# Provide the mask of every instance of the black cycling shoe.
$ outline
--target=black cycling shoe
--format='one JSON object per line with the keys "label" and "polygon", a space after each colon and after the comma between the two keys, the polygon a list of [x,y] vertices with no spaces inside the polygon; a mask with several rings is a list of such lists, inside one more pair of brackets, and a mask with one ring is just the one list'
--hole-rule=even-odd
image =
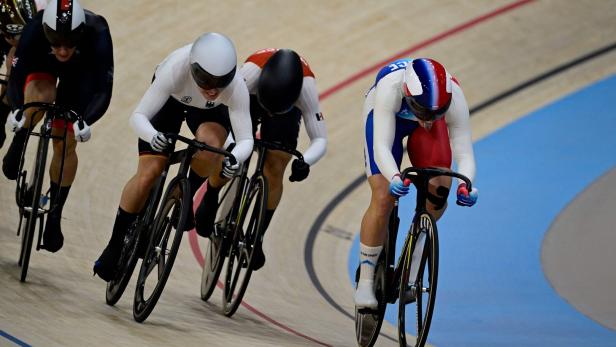
{"label": "black cycling shoe", "polygon": [[93,272],[106,282],[108,282],[115,278],[118,269],[117,268],[118,263],[121,252],[121,245],[114,245],[110,243],[103,251],[98,260],[96,260],[93,268]]}
{"label": "black cycling shoe", "polygon": [[64,239],[61,229],[61,217],[52,215],[48,215],[45,228],[43,235],[43,244],[41,248],[53,253],[57,252],[62,248]]}
{"label": "black cycling shoe", "polygon": [[262,247],[256,247],[258,248],[254,250],[252,266],[253,271],[256,271],[263,267],[265,263],[265,256],[263,252]]}
{"label": "black cycling shoe", "polygon": [[25,139],[26,131],[22,129],[16,133],[3,159],[2,170],[6,178],[10,180],[16,180],[18,176],[19,172],[19,163],[21,156],[25,143]]}
{"label": "black cycling shoe", "polygon": [[6,135],[5,128],[4,126],[0,126],[0,148],[2,148],[4,143],[6,139]]}
{"label": "black cycling shoe", "polygon": [[195,226],[197,234],[203,237],[209,238],[214,230],[214,221],[218,207],[219,206],[206,206],[205,199],[203,199],[197,209],[195,216]]}

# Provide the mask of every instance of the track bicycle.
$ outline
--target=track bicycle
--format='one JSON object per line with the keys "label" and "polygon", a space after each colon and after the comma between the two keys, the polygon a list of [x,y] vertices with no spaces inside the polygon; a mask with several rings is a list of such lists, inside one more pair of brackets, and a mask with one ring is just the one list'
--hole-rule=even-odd
{"label": "track bicycle", "polygon": [[[416,339],[412,346],[421,347],[426,343],[435,304],[438,279],[438,268],[439,250],[437,226],[434,218],[426,208],[429,182],[433,177],[446,176],[458,178],[466,182],[468,189],[472,190],[471,180],[461,174],[444,169],[408,167],[400,175],[404,181],[411,180],[417,190],[415,214],[408,232],[400,255],[394,268],[395,248],[399,223],[398,210],[399,198],[395,199],[394,207],[390,216],[386,241],[375,268],[375,295],[379,303],[377,309],[355,309],[355,324],[358,346],[373,346],[377,339],[384,317],[387,304],[398,302],[398,338],[400,346],[407,346],[406,327],[407,317],[414,316],[416,331]],[[413,258],[418,259],[418,269],[412,268]],[[414,304],[415,310],[407,310],[408,304]],[[356,283],[359,279],[359,267],[356,274]]]}
{"label": "track bicycle", "polygon": [[[31,108],[37,108],[32,115],[33,120],[44,114],[44,118],[39,132],[33,131],[34,126],[28,127],[26,141],[20,157],[16,190],[16,202],[19,209],[19,223],[17,235],[22,237],[20,253],[18,264],[21,268],[20,281],[25,282],[27,275],[33,242],[38,223],[38,234],[36,246],[36,251],[40,250],[44,224],[44,216],[55,209],[56,205],[48,206],[51,194],[51,187],[44,192],[43,185],[45,179],[49,142],[54,139],[63,142],[62,159],[60,165],[60,183],[62,180],[67,146],[66,141],[69,124],[73,122],[80,122],[80,126],[83,127],[83,119],[71,110],[55,104],[39,102],[31,102],[20,107],[21,112],[16,116],[20,119],[24,116],[24,110]],[[31,136],[39,138],[31,176],[24,168],[26,152]],[[52,124],[54,120],[65,120],[62,136],[52,135]]]}
{"label": "track bicycle", "polygon": [[[224,150],[210,146],[204,143],[186,138],[177,134],[169,133],[164,136],[173,141],[172,149],[178,140],[188,145],[185,149],[172,152],[158,181],[146,209],[145,216],[152,213],[155,208],[159,207],[153,220],[148,226],[148,230],[143,229],[140,234],[147,232],[149,238],[138,276],[135,292],[133,308],[134,319],[138,322],[144,322],[152,311],[161,295],[174,263],[183,235],[185,231],[192,206],[190,188],[188,180],[188,173],[193,155],[199,150],[214,152],[229,158],[232,164],[236,162],[235,156]],[[169,183],[162,198],[160,197],[170,165],[180,164],[177,175]]]}
{"label": "track bicycle", "polygon": [[249,177],[249,167],[250,160],[246,160],[239,174],[229,185],[227,197],[223,193],[220,201],[232,200],[230,208],[222,209],[224,218],[217,226],[211,238],[209,248],[206,252],[206,263],[203,270],[202,283],[202,299],[206,300],[215,286],[227,256],[223,294],[223,313],[230,317],[235,313],[243,298],[253,271],[253,256],[255,251],[262,246],[264,230],[263,225],[269,189],[268,182],[263,170],[268,150],[276,150],[288,153],[303,161],[303,156],[299,151],[287,147],[279,143],[255,139],[253,148],[257,155],[256,165],[253,174]]}

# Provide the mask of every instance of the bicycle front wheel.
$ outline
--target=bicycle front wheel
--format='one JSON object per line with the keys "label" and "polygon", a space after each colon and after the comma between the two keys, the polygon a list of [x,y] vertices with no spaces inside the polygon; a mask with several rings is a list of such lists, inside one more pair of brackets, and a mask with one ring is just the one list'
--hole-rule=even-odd
{"label": "bicycle front wheel", "polygon": [[249,282],[252,272],[253,255],[257,247],[261,247],[263,230],[262,227],[266,208],[268,187],[267,181],[264,176],[257,176],[252,179],[247,193],[240,207],[240,213],[229,252],[226,269],[226,274],[223,295],[223,311],[225,315],[230,317],[234,314],[242,300]]}
{"label": "bicycle front wheel", "polygon": [[[140,270],[137,282],[134,300],[133,311],[134,319],[138,322],[144,322],[152,311],[161,295],[174,263],[182,238],[189,213],[190,201],[188,182],[184,180],[179,180],[171,183],[166,192],[154,221],[150,239]],[[175,236],[170,240],[171,235]]]}
{"label": "bicycle front wheel", "polygon": [[42,224],[43,220],[40,214],[40,198],[44,179],[47,154],[49,143],[49,138],[45,137],[41,137],[38,144],[35,168],[30,189],[31,195],[26,193],[27,200],[24,206],[24,215],[26,220],[22,232],[22,245],[20,253],[19,265],[21,266],[21,274],[20,278],[21,282],[25,282],[27,275],[34,236],[37,224],[38,223]]}
{"label": "bicycle front wheel", "polygon": [[228,251],[228,230],[232,230],[235,223],[236,209],[234,205],[237,190],[239,188],[241,177],[235,176],[232,181],[225,185],[220,195],[219,202],[219,208],[216,220],[215,230],[207,241],[204,258],[204,265],[202,270],[201,285],[201,299],[207,302],[218,282],[219,277],[224,264],[225,258]]}
{"label": "bicycle front wheel", "polygon": [[[438,271],[438,240],[436,224],[432,216],[427,213],[423,213],[415,218],[413,225],[413,241],[409,242],[402,254],[403,261],[400,284],[399,295],[398,329],[400,346],[407,346],[406,335],[406,323],[415,320],[416,339],[412,346],[424,346],[427,340],[434,309],[437,289]],[[407,309],[414,305],[414,309]]]}

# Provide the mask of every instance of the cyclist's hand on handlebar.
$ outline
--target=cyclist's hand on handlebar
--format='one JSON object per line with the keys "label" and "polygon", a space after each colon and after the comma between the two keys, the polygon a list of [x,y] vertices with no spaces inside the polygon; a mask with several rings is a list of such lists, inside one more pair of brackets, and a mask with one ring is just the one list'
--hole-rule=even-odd
{"label": "cyclist's hand on handlebar", "polygon": [[8,123],[14,133],[20,130],[23,126],[25,122],[25,116],[23,115],[23,111],[20,109],[14,109],[9,113],[8,118]]}
{"label": "cyclist's hand on handlebar", "polygon": [[[91,130],[89,125],[84,121],[77,121],[73,123],[73,125],[74,135],[77,142],[87,142],[91,137]],[[83,125],[81,128],[80,124],[80,122],[82,126]]]}
{"label": "cyclist's hand on handlebar", "polygon": [[236,173],[239,169],[239,163],[236,162],[238,161],[234,161],[234,163],[231,163],[231,161],[227,156],[223,159],[221,175],[226,178],[232,178]]}
{"label": "cyclist's hand on handlebar", "polygon": [[298,159],[295,159],[292,163],[292,172],[289,178],[289,181],[294,182],[299,182],[304,180],[309,175],[310,169],[310,165]]}
{"label": "cyclist's hand on handlebar", "polygon": [[478,198],[478,191],[474,186],[470,193],[467,188],[466,183],[460,183],[457,189],[457,199],[456,203],[461,206],[466,206],[470,207],[474,205]]}
{"label": "cyclist's hand on handlebar", "polygon": [[410,180],[403,182],[400,177],[400,174],[395,174],[397,175],[394,175],[390,183],[389,188],[390,194],[396,197],[402,197],[409,193]]}
{"label": "cyclist's hand on handlebar", "polygon": [[172,141],[166,137],[163,133],[159,132],[153,136],[150,142],[150,146],[156,151],[158,152],[162,152],[170,145]]}

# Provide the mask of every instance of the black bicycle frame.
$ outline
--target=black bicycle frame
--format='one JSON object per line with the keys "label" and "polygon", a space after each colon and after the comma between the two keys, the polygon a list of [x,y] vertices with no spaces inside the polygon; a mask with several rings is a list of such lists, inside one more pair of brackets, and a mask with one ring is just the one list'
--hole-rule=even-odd
{"label": "black bicycle frame", "polygon": [[[80,122],[80,126],[83,127],[83,119],[73,111],[55,104],[40,102],[31,102],[24,105],[20,108],[22,112],[22,117],[25,109],[36,107],[40,108],[32,114],[31,121],[41,112],[45,112],[45,116],[39,132],[33,132],[33,126],[29,126],[26,138],[28,139],[32,136],[36,136],[40,138],[38,146],[44,145],[41,141],[46,141],[56,139],[63,142],[62,153],[63,153],[60,165],[60,173],[59,182],[62,182],[63,178],[67,145],[66,140],[68,132],[68,122]],[[65,120],[63,136],[58,136],[52,135],[52,124],[55,119]],[[16,201],[22,215],[26,207],[21,199],[20,192],[24,191],[22,188],[21,176],[17,178]],[[57,208],[57,204],[53,204],[48,210],[38,208],[36,215],[41,218],[43,214],[48,214]],[[27,147],[28,140],[27,139],[20,157],[19,172],[23,172],[24,158]],[[32,175],[26,186],[25,192],[32,187],[34,178]],[[41,244],[42,232],[39,232],[36,249],[39,250]],[[19,236],[21,228],[22,219],[20,218],[17,235]],[[61,184],[59,185],[55,194],[59,194]],[[49,189],[44,196],[51,194]],[[33,165],[39,165],[36,160]],[[38,229],[42,228],[42,223]]]}
{"label": "black bicycle frame", "polygon": [[[156,183],[155,187],[159,192],[154,200],[154,201],[158,202],[162,193],[161,185],[163,185],[168,174],[169,168],[173,165],[180,164],[176,177],[172,180],[170,184],[180,179],[185,179],[188,177],[188,173],[193,156],[198,150],[205,150],[219,154],[228,157],[233,164],[237,161],[231,153],[221,149],[213,147],[201,142],[187,138],[178,134],[168,133],[164,136],[173,141],[170,151],[167,151],[169,158],[166,163],[164,169]],[[176,151],[173,150],[178,140],[189,145],[184,149]]]}
{"label": "black bicycle frame", "polygon": [[[417,191],[415,213],[411,226],[415,225],[419,216],[424,213],[428,213],[426,203],[428,193],[429,181],[433,178],[439,176],[447,176],[462,179],[467,185],[468,191],[472,190],[472,182],[465,176],[455,172],[437,168],[422,168],[410,167],[402,171],[401,178],[403,181],[409,179],[415,186]],[[396,242],[399,224],[398,209],[400,199],[396,198],[394,203],[394,207],[390,216],[387,247],[387,282],[389,285],[387,294],[388,302],[393,303],[398,299],[397,292],[401,276],[402,266],[401,266],[402,257],[399,257],[394,268]],[[407,249],[408,243],[414,235],[414,231],[410,229],[406,236],[403,249]]]}
{"label": "black bicycle frame", "polygon": [[289,148],[277,142],[273,142],[257,139],[255,139],[254,146],[256,149],[258,156],[257,164],[255,172],[255,176],[257,173],[262,176],[263,172],[264,163],[266,158],[267,150],[275,150],[282,151],[297,157],[300,161],[304,161],[302,153],[294,149]]}

